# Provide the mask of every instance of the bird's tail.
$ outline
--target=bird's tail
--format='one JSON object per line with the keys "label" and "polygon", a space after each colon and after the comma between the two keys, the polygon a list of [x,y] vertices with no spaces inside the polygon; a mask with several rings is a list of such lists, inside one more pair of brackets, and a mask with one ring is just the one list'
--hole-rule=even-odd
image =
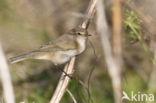
{"label": "bird's tail", "polygon": [[10,62],[13,63],[14,63],[25,60],[32,56],[33,54],[33,52],[29,52],[29,53],[24,54],[10,58],[9,59]]}

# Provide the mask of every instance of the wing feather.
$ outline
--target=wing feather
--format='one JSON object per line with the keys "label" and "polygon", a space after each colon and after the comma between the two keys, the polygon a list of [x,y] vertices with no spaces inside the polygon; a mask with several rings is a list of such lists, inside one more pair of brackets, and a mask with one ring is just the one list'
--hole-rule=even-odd
{"label": "wing feather", "polygon": [[65,34],[61,36],[61,37],[54,41],[49,42],[46,44],[41,46],[39,49],[35,50],[36,53],[36,51],[41,52],[48,52],[63,51],[75,49],[77,48],[77,43],[75,39],[76,39],[74,35]]}

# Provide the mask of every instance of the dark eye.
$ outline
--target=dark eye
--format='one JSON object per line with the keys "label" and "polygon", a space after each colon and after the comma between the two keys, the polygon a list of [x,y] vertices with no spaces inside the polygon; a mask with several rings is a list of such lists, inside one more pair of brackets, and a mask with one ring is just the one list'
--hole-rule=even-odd
{"label": "dark eye", "polygon": [[81,33],[78,33],[76,34],[81,35]]}

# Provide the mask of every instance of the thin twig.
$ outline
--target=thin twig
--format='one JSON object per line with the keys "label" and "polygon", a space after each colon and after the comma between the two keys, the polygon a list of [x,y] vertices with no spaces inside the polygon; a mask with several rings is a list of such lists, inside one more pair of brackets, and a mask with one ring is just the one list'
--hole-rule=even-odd
{"label": "thin twig", "polygon": [[103,4],[102,0],[99,0],[98,4],[97,2],[97,28],[99,35],[100,33],[102,45],[105,57],[105,60],[108,68],[108,72],[112,80],[112,82],[114,93],[115,102],[117,103],[121,103],[121,81],[119,73],[119,69],[116,62],[115,61],[114,56],[113,58],[111,43],[109,40],[109,37],[110,33],[106,18],[105,12],[105,8]]}
{"label": "thin twig", "polygon": [[86,14],[86,18],[83,19],[85,20],[83,20],[81,25],[80,26],[85,29],[87,29],[89,25],[90,21],[90,18],[92,18],[95,12],[95,7],[97,0],[90,0],[90,2],[87,9]]}
{"label": "thin twig", "polygon": [[10,75],[9,70],[5,57],[2,49],[1,44],[0,45],[0,73],[2,81],[2,85],[4,94],[5,103],[15,103],[14,95],[13,88]]}
{"label": "thin twig", "polygon": [[[60,102],[62,97],[65,92],[68,85],[70,81],[70,78],[69,77],[64,75],[64,73],[62,73],[62,74],[56,89],[53,95],[51,101],[50,99],[50,103],[58,103]],[[90,2],[87,10],[86,13],[87,16],[82,22],[82,24],[80,24],[80,28],[81,27],[85,29],[87,29],[89,25],[90,18],[87,17],[91,17],[94,15],[95,7],[95,5],[97,1],[98,0],[90,0]],[[70,61],[65,67],[64,70],[67,74],[72,75],[74,71],[74,66],[76,57],[73,57]]]}
{"label": "thin twig", "polygon": [[66,91],[68,92],[72,99],[74,103],[78,103],[77,102],[75,98],[71,92],[67,89]]}

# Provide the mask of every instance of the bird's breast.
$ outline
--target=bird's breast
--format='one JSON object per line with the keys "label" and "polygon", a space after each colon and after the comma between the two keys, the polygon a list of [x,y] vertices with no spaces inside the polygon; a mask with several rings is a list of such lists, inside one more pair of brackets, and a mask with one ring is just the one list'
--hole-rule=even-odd
{"label": "bird's breast", "polygon": [[52,58],[51,59],[54,64],[62,64],[68,62],[71,58],[77,54],[76,50],[74,48],[74,50],[60,51],[55,52]]}
{"label": "bird's breast", "polygon": [[86,44],[87,38],[85,38],[81,37],[83,38],[79,38],[77,39],[78,45],[78,54],[82,53],[86,48]]}

